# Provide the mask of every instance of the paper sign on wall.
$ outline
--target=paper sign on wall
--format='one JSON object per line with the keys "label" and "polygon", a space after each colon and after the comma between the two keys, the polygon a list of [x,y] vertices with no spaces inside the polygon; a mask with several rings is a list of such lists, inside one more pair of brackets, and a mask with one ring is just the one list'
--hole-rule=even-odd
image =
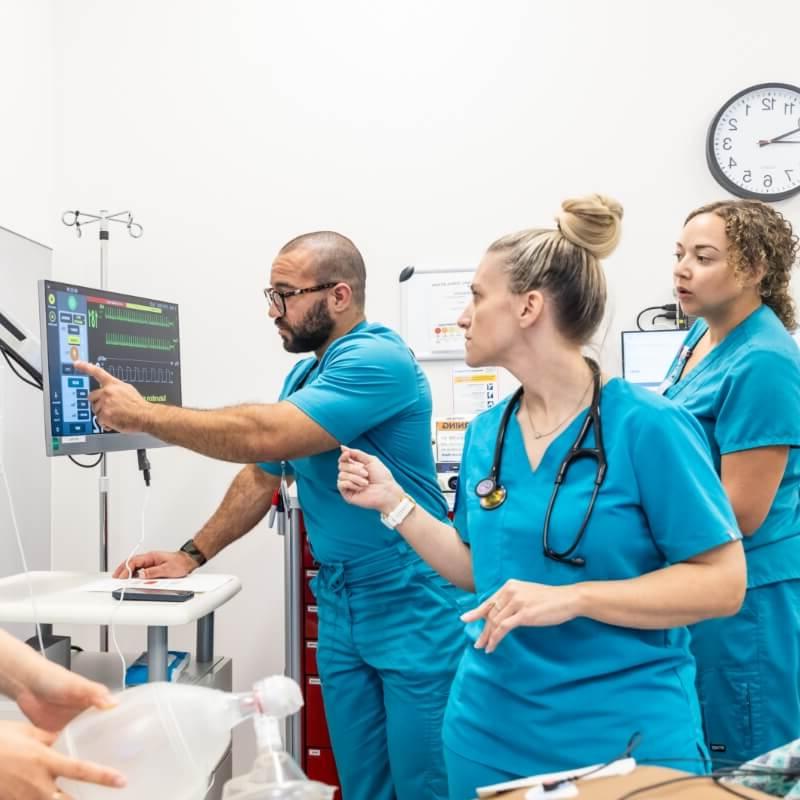
{"label": "paper sign on wall", "polygon": [[469,419],[461,419],[445,418],[435,420],[435,432],[436,460],[437,464],[459,464],[461,460],[466,431],[469,423]]}
{"label": "paper sign on wall", "polygon": [[453,394],[453,410],[455,415],[474,415],[486,410],[496,404],[499,398],[498,389],[498,369],[494,367],[471,368],[467,367],[455,367],[452,372]]}

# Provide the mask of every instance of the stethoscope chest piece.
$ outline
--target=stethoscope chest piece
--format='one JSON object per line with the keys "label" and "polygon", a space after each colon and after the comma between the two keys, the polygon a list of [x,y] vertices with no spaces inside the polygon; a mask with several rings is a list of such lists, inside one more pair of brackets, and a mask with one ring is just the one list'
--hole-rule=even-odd
{"label": "stethoscope chest piece", "polygon": [[499,507],[505,502],[507,495],[506,489],[498,485],[494,479],[490,478],[484,478],[475,486],[475,492],[479,499],[481,507],[486,510],[493,510]]}

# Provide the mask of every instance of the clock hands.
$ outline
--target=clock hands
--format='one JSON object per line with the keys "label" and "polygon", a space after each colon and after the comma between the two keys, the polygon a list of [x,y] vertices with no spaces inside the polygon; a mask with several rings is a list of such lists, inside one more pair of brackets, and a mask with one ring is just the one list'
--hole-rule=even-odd
{"label": "clock hands", "polygon": [[769,139],[762,139],[757,141],[760,147],[775,143],[800,143],[800,140],[781,141],[787,137],[800,132],[800,127],[799,127],[780,135]]}

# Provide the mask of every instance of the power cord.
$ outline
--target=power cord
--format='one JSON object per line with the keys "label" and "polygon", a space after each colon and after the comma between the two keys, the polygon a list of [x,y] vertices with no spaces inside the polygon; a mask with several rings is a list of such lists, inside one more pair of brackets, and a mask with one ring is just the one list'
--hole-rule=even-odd
{"label": "power cord", "polygon": [[676,312],[668,311],[662,314],[657,314],[652,317],[651,322],[651,327],[654,327],[657,320],[662,319],[668,321],[676,321]]}
{"label": "power cord", "polygon": [[641,331],[646,329],[642,327],[641,318],[643,314],[649,311],[661,311],[666,313],[657,315],[651,319],[651,328],[654,324],[656,319],[661,318],[669,320],[676,320],[677,316],[678,307],[676,303],[671,303],[667,304],[647,307],[643,309],[637,314],[636,321],[637,328]]}
{"label": "power cord", "polygon": [[151,466],[147,456],[146,449],[138,449],[137,452],[138,465],[139,469],[143,474],[144,481],[146,486],[150,487],[150,472]]}
{"label": "power cord", "polygon": [[[43,384],[34,381],[25,376],[19,371],[10,357],[4,345],[0,341],[0,350],[8,366],[14,375],[22,382],[32,387],[43,391]],[[68,456],[69,460],[77,466],[86,469],[92,469],[98,466],[102,461],[104,454],[100,452],[95,462],[87,464],[80,462],[71,455]]]}
{"label": "power cord", "polygon": [[[630,758],[633,752],[641,741],[642,735],[637,731],[632,734],[624,750],[617,755],[603,763],[596,766],[590,770],[581,772],[561,778],[560,779],[542,783],[541,787],[544,792],[552,792],[567,784],[572,783],[604,770],[616,762]],[[508,788],[498,791],[489,796],[492,799],[517,791],[517,789]]]}
{"label": "power cord", "polygon": [[71,455],[68,456],[69,460],[77,466],[86,469],[91,469],[97,467],[102,461],[104,457],[105,453],[99,453],[97,459],[93,462],[89,464],[86,464],[79,461]]}
{"label": "power cord", "polygon": [[[800,779],[800,769],[789,767],[781,769],[766,766],[760,769],[758,765],[743,766],[722,767],[707,774],[700,774],[684,775],[639,787],[621,796],[618,800],[629,800],[668,785],[706,779],[712,780],[717,787],[734,796],[750,800],[751,796],[738,791],[728,783],[724,782],[726,779],[751,776],[779,776],[785,779],[794,778]],[[693,761],[693,759],[662,759],[650,758],[648,762],[656,762],[661,765],[669,761]],[[696,760],[701,763],[707,763],[700,759]]]}
{"label": "power cord", "polygon": [[0,351],[12,372],[24,383],[34,388],[41,390],[43,389],[42,383],[37,383],[21,374],[12,361],[4,345],[0,342]]}

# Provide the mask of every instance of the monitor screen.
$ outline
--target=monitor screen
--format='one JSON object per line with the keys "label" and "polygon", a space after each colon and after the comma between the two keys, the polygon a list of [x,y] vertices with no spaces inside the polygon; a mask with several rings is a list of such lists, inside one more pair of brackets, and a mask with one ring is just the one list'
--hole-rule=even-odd
{"label": "monitor screen", "polygon": [[39,281],[39,293],[46,449],[48,455],[70,455],[163,446],[162,442],[146,434],[127,434],[101,430],[93,414],[88,396],[97,383],[74,370],[73,362],[81,360],[97,364],[119,379],[132,384],[150,402],[181,405],[181,381],[178,308],[177,304],[51,281]]}
{"label": "monitor screen", "polygon": [[664,380],[671,364],[688,332],[684,330],[668,329],[670,330],[622,331],[622,364],[623,378],[631,382],[655,391]]}

